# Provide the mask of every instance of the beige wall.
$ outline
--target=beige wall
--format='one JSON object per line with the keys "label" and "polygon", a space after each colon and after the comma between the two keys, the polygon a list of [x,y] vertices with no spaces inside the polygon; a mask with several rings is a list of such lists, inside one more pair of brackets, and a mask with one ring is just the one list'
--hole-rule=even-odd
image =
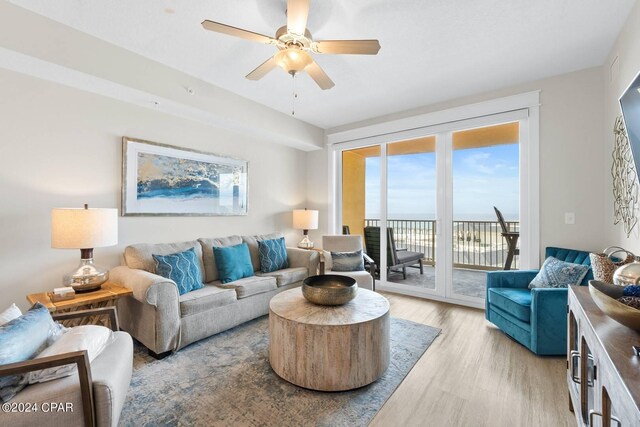
{"label": "beige wall", "polygon": [[[59,286],[62,275],[76,266],[79,260],[79,251],[50,249],[50,210],[55,207],[79,207],[85,202],[94,207],[120,207],[121,157],[121,139],[122,135],[218,153],[249,160],[249,214],[245,217],[175,217],[168,218],[130,217],[119,218],[119,246],[95,249],[95,258],[98,265],[111,266],[119,265],[121,252],[126,245],[138,242],[170,242],[200,237],[269,232],[279,230],[286,232],[289,244],[294,244],[300,237],[291,227],[291,208],[304,206],[306,192],[305,177],[305,153],[295,149],[269,143],[154,111],[0,69],[0,216],[2,223],[0,230],[0,310],[14,301],[26,309],[25,295]],[[249,111],[246,120],[253,119]]]}
{"label": "beige wall", "polygon": [[350,151],[344,151],[342,159],[343,164],[342,209],[342,225],[346,225],[350,227],[350,234],[364,235],[364,221],[365,217],[366,195],[365,188],[366,158],[356,152]]}
{"label": "beige wall", "polygon": [[624,247],[640,256],[640,226],[637,225],[628,238],[624,232],[621,224],[613,226],[613,206],[611,168],[611,155],[614,143],[613,128],[616,117],[621,114],[618,99],[622,93],[640,70],[640,2],[637,2],[602,69],[602,78],[604,86],[604,138],[602,156],[606,161],[602,170],[602,178],[605,183],[604,190],[604,246],[615,245]]}
{"label": "beige wall", "polygon": [[[602,246],[604,239],[601,225],[604,218],[602,194],[604,187],[601,171],[608,158],[602,152],[603,114],[602,98],[603,94],[602,69],[598,67],[472,96],[351,125],[329,130],[334,131],[350,129],[391,120],[526,92],[541,89],[540,128],[540,235],[541,252],[547,246],[560,246],[594,251]],[[310,207],[321,209],[321,218],[327,218],[327,156],[326,151],[307,153],[307,163],[309,168],[308,183],[308,198]],[[564,212],[575,212],[575,225],[564,225]],[[326,232],[326,228],[315,232],[319,235]]]}

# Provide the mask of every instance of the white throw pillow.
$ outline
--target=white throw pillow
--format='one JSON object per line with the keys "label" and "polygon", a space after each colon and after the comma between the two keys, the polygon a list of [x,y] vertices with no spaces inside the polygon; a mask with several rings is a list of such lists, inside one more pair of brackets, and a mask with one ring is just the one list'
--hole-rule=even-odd
{"label": "white throw pillow", "polygon": [[[111,330],[103,326],[91,325],[85,325],[67,329],[55,342],[40,353],[35,359],[82,350],[87,350],[90,363],[101,353],[111,340],[113,334]],[[76,371],[76,364],[71,364],[49,368],[29,373],[29,384],[41,382],[49,381],[71,375]]]}
{"label": "white throw pillow", "polygon": [[1,326],[21,316],[22,314],[21,310],[17,307],[15,303],[14,303],[6,309],[0,313],[0,326]]}

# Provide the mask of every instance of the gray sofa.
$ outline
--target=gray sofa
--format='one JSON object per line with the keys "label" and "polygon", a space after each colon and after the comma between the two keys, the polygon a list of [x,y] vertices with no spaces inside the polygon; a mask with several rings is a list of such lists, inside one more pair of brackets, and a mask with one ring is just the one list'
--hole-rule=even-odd
{"label": "gray sofa", "polygon": [[[201,238],[197,240],[167,244],[138,244],[129,246],[125,249],[124,258],[125,265],[110,270],[110,281],[133,290],[133,296],[119,299],[117,304],[120,326],[149,349],[152,355],[160,357],[171,351],[175,351],[201,339],[223,331],[268,313],[269,300],[278,293],[300,285],[307,276],[316,274],[319,258],[317,252],[294,248],[287,248],[289,268],[270,273],[261,274],[257,241],[283,237],[279,234],[249,236],[232,236],[221,238]],[[205,286],[201,289],[180,295],[174,282],[156,274],[152,254],[164,255],[183,251],[193,247],[200,260]],[[232,246],[243,242],[248,244],[255,273],[254,277],[245,278],[226,284],[220,282],[213,252],[213,246]]]}

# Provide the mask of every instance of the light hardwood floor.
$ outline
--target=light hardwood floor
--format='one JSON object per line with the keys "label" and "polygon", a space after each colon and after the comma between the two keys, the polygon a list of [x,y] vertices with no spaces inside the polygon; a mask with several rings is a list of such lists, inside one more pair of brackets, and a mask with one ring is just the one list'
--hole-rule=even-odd
{"label": "light hardwood floor", "polygon": [[568,408],[568,394],[566,382],[566,362],[564,357],[538,357],[508,337],[485,319],[481,310],[389,293],[382,293],[390,300],[392,316],[440,328],[442,332],[417,363],[372,421],[371,426],[471,426],[475,427],[484,426],[575,426],[575,420]]}

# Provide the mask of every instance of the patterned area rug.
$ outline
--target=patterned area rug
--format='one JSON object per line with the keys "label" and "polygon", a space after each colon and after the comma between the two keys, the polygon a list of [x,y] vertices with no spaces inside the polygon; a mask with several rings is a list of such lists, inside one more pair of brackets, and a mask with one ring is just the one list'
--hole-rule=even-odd
{"label": "patterned area rug", "polygon": [[260,318],[196,343],[160,361],[151,358],[139,344],[135,347],[133,377],[120,420],[122,426],[366,426],[402,381],[440,332],[439,329],[391,317],[391,361],[387,372],[377,381],[367,386],[347,392],[315,392],[295,386],[277,376],[268,363],[268,316]]}

